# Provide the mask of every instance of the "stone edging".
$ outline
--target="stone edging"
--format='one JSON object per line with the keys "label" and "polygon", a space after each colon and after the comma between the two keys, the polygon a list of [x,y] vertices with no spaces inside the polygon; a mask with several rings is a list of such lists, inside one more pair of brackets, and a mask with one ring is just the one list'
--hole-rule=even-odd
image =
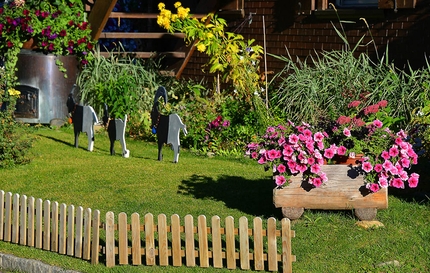
{"label": "stone edging", "polygon": [[36,260],[16,257],[12,255],[0,253],[0,269],[16,271],[30,273],[81,273],[77,271],[63,269],[59,267],[49,265],[42,262]]}

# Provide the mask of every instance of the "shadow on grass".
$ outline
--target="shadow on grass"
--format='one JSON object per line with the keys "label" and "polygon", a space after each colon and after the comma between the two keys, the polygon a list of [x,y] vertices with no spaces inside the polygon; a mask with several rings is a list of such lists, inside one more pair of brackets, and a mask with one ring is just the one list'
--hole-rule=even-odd
{"label": "shadow on grass", "polygon": [[195,198],[202,199],[210,199],[224,202],[228,208],[237,209],[248,214],[264,218],[274,217],[278,219],[282,218],[281,210],[274,207],[272,197],[273,186],[270,181],[266,179],[254,180],[247,180],[242,177],[223,175],[216,180],[210,177],[195,175],[186,180],[183,180],[181,185],[178,188],[178,193],[186,195],[191,195]]}

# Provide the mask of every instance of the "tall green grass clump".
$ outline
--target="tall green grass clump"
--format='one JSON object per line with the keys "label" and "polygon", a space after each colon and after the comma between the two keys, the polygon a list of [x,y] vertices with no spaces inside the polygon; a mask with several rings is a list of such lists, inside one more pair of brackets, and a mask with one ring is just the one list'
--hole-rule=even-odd
{"label": "tall green grass clump", "polygon": [[287,56],[273,56],[285,62],[284,69],[276,75],[272,82],[277,84],[276,92],[271,99],[272,105],[287,118],[297,122],[305,121],[316,125],[321,115],[332,119],[348,112],[348,103],[354,100],[361,100],[364,106],[374,104],[382,100],[387,100],[390,107],[389,116],[403,120],[401,125],[404,129],[410,120],[414,108],[422,105],[429,96],[429,74],[427,70],[413,70],[409,67],[407,71],[400,70],[388,61],[388,51],[374,62],[368,54],[356,52],[359,46],[370,46],[373,42],[366,45],[362,44],[364,37],[353,47],[349,44],[345,33],[342,24],[351,22],[340,21],[342,26],[340,30],[333,26],[343,41],[345,46],[343,50],[325,51],[309,57],[304,61],[295,61],[287,51]]}

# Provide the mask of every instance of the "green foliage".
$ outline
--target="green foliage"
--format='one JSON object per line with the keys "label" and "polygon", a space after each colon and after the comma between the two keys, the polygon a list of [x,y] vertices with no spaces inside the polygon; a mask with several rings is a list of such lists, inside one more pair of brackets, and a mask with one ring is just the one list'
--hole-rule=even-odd
{"label": "green foliage", "polygon": [[[390,102],[390,111],[386,117],[387,122],[388,117],[392,118],[391,124],[405,128],[410,120],[410,116],[414,108],[422,105],[424,100],[429,98],[429,88],[428,84],[429,72],[425,70],[415,70],[403,71],[396,68],[386,60],[388,53],[376,63],[372,61],[368,55],[364,53],[359,54],[355,51],[359,44],[353,47],[348,44],[346,37],[341,36],[345,42],[347,50],[331,51],[325,51],[315,56],[310,56],[308,60],[295,62],[291,56],[273,56],[285,62],[284,69],[276,75],[272,82],[277,84],[277,90],[271,100],[273,106],[287,118],[297,123],[303,121],[315,124],[320,116],[334,118],[347,113],[347,106],[350,101],[357,100],[362,101],[366,106],[374,104],[382,100]],[[338,30],[338,34],[342,36],[342,32]]]}
{"label": "green foliage", "polygon": [[185,39],[190,43],[194,43],[198,51],[203,52],[210,57],[208,64],[210,73],[220,73],[225,82],[232,82],[237,95],[242,99],[248,100],[249,104],[252,100],[252,93],[260,91],[259,61],[260,56],[263,52],[263,48],[258,45],[253,45],[255,40],[251,39],[246,41],[242,35],[224,31],[227,24],[225,20],[212,13],[201,19],[200,21],[189,14],[189,8],[183,8],[180,2],[176,2],[175,7],[177,10],[177,14],[173,14],[170,10],[166,9],[164,3],[158,5],[160,12],[156,22],[162,27],[172,33],[177,32],[181,32],[185,34]]}
{"label": "green foliage", "polygon": [[28,152],[32,145],[33,139],[28,133],[28,128],[14,119],[13,113],[15,110],[16,97],[19,96],[20,92],[14,89],[8,88],[3,84],[4,79],[4,70],[0,68],[0,77],[1,81],[0,88],[0,106],[3,106],[4,110],[0,110],[0,168],[5,168],[12,167],[16,165],[24,164],[29,162]]}
{"label": "green foliage", "polygon": [[430,160],[430,100],[426,100],[424,106],[425,107],[420,107],[415,109],[412,114],[413,117],[410,125],[411,141],[418,152],[418,154]]}

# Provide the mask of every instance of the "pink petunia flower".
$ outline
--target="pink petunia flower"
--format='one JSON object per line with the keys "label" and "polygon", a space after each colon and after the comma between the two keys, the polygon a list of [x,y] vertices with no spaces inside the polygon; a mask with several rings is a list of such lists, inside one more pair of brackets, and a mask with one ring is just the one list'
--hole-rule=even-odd
{"label": "pink petunia flower", "polygon": [[289,137],[289,143],[291,144],[295,144],[299,141],[299,137],[297,135],[293,134],[292,133]]}
{"label": "pink petunia flower", "polygon": [[375,164],[374,169],[377,173],[380,173],[383,169],[382,164]]}
{"label": "pink petunia flower", "polygon": [[391,180],[391,185],[392,187],[404,189],[404,182],[399,178],[395,178]]}
{"label": "pink petunia flower", "polygon": [[388,181],[386,177],[380,176],[378,181],[379,185],[383,188],[387,188],[388,186]]}
{"label": "pink petunia flower", "polygon": [[280,163],[277,167],[278,172],[281,173],[285,173],[286,172],[286,168],[285,165],[281,164]]}
{"label": "pink petunia flower", "polygon": [[368,172],[372,171],[373,167],[370,162],[365,162],[362,164],[362,168],[365,172],[370,173]]}
{"label": "pink petunia flower", "polygon": [[311,169],[310,167],[311,173],[318,174],[321,170],[321,169],[320,165],[316,164],[312,165],[311,164]]}
{"label": "pink petunia flower", "polygon": [[333,158],[334,154],[335,156],[335,151],[331,148],[329,148],[325,150],[324,153],[324,157],[328,158],[329,159]]}
{"label": "pink petunia flower", "polygon": [[277,176],[276,177],[275,182],[277,186],[281,186],[285,184],[286,180],[284,176],[283,175],[279,175]]}
{"label": "pink petunia flower", "polygon": [[344,128],[343,133],[346,137],[350,137],[351,135],[351,133],[349,129],[348,128]]}
{"label": "pink petunia flower", "polygon": [[319,187],[323,184],[322,183],[321,179],[317,177],[318,178],[315,178],[311,179],[312,183],[311,181],[312,185],[314,185],[315,187]]}
{"label": "pink petunia flower", "polygon": [[383,124],[380,120],[375,120],[374,119],[373,124],[376,128],[382,128]]}
{"label": "pink petunia flower", "polygon": [[381,157],[385,160],[389,160],[390,158],[389,152],[388,151],[384,151],[381,153]]}
{"label": "pink petunia flower", "polygon": [[409,181],[408,179],[408,184],[410,188],[414,188],[417,187],[419,179],[419,174],[415,173],[412,173],[410,176]]}
{"label": "pink petunia flower", "polygon": [[372,184],[368,184],[366,185],[368,189],[372,192],[378,192],[380,188],[378,184],[376,183],[370,183]]}
{"label": "pink petunia flower", "polygon": [[324,138],[324,135],[320,132],[318,132],[314,134],[314,141],[318,142],[322,142]]}
{"label": "pink petunia flower", "polygon": [[345,155],[347,150],[346,147],[342,146],[339,146],[337,150],[337,154],[340,155]]}
{"label": "pink petunia flower", "polygon": [[397,147],[395,146],[394,146],[390,148],[389,151],[389,155],[392,157],[394,157],[398,155],[399,153],[399,151]]}

